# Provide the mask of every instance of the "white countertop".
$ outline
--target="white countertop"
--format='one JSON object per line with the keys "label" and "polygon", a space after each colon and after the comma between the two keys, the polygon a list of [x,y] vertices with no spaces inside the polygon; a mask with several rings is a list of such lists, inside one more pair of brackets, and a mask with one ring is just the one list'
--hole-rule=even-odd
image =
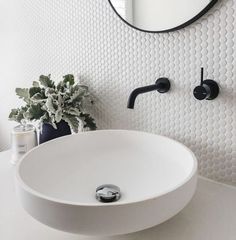
{"label": "white countertop", "polygon": [[229,186],[217,183],[201,178],[199,180],[197,191],[191,203],[179,214],[170,220],[156,227],[140,232],[123,236],[109,237],[88,237],[70,234],[58,231],[48,227],[38,222],[31,217],[22,209],[15,196],[14,189],[14,167],[10,163],[10,151],[0,152],[0,187],[1,191],[0,198],[0,239],[3,240],[96,240],[147,240],[236,240],[236,188]]}

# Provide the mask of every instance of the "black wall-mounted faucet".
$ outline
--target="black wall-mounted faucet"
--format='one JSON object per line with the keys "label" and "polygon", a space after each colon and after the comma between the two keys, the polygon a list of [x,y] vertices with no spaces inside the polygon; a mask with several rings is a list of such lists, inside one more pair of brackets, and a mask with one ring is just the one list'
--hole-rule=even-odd
{"label": "black wall-mounted faucet", "polygon": [[195,98],[199,100],[212,100],[216,98],[219,94],[219,87],[217,83],[213,80],[210,79],[204,80],[204,70],[205,69],[201,68],[201,82],[199,86],[195,87],[194,91],[193,92]]}
{"label": "black wall-mounted faucet", "polygon": [[169,91],[171,86],[170,82],[168,78],[159,78],[155,83],[155,84],[142,87],[134,89],[130,95],[129,98],[127,106],[127,108],[131,109],[135,109],[134,108],[135,101],[138,95],[141,94],[148,92],[157,90],[160,93],[165,93]]}

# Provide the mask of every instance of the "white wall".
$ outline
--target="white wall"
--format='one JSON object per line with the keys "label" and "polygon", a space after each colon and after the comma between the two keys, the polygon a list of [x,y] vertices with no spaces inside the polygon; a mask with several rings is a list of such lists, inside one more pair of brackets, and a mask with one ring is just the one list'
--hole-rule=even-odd
{"label": "white wall", "polygon": [[20,18],[18,1],[14,0],[4,1],[5,0],[0,0],[0,80],[1,85],[0,90],[0,151],[8,147],[9,145],[9,133],[10,129],[13,125],[8,120],[9,108],[17,105],[18,104],[14,96],[14,88],[19,84],[23,83],[20,75],[21,71],[21,63],[24,59],[20,57],[22,49],[21,48],[21,27],[19,24]]}
{"label": "white wall", "polygon": [[[136,31],[123,23],[112,11],[107,0],[15,0],[20,5],[21,11],[16,12],[16,16],[20,31],[19,46],[15,45],[18,41],[14,36],[6,45],[1,44],[1,50],[5,50],[4,56],[0,56],[1,81],[0,126],[1,147],[8,146],[10,129],[6,119],[9,111],[16,101],[13,91],[14,86],[27,86],[41,74],[51,74],[56,78],[67,73],[72,73],[81,76],[82,80],[89,85],[93,93],[97,95],[97,100],[95,116],[100,128],[121,128],[142,130],[168,136],[184,143],[194,151],[199,161],[199,169],[201,174],[210,178],[229,183],[236,183],[236,113],[235,109],[236,91],[236,56],[235,48],[236,24],[235,20],[236,4],[234,0],[223,0],[203,18],[189,27],[176,32],[165,34],[148,34]],[[127,100],[130,93],[135,87],[151,84],[160,76],[169,77],[172,83],[172,89],[168,94],[162,95],[155,92],[139,96],[134,111],[126,109]],[[200,66],[205,66],[207,78],[213,78],[220,83],[221,91],[219,98],[214,101],[196,101],[192,94],[192,90],[200,81]],[[0,8],[0,16],[7,11]],[[9,59],[14,59],[12,64]]]}

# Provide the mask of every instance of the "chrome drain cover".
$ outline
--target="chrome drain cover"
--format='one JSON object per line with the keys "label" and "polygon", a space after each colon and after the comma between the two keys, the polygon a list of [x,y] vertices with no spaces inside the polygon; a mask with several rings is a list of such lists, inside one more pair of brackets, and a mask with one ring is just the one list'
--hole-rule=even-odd
{"label": "chrome drain cover", "polygon": [[99,186],[96,190],[96,199],[101,202],[106,203],[114,202],[118,201],[121,197],[121,195],[120,188],[114,185],[110,184],[106,184]]}

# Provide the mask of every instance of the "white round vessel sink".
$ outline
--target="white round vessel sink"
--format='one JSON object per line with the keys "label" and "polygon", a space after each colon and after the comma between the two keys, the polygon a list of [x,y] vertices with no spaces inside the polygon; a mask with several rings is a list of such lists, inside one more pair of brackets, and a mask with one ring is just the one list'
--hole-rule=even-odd
{"label": "white round vessel sink", "polygon": [[[86,132],[60,138],[41,145],[28,153],[17,166],[16,177],[16,184],[17,194],[25,210],[33,217],[42,223],[57,229],[73,233],[88,235],[114,235],[130,233],[155,226],[171,218],[183,209],[191,199],[196,189],[197,175],[197,162],[193,153],[184,145],[166,137],[142,132],[123,130],[102,130],[100,131]],[[106,203],[96,200],[96,188],[104,184],[112,184],[120,188],[121,197],[114,202]]]}

